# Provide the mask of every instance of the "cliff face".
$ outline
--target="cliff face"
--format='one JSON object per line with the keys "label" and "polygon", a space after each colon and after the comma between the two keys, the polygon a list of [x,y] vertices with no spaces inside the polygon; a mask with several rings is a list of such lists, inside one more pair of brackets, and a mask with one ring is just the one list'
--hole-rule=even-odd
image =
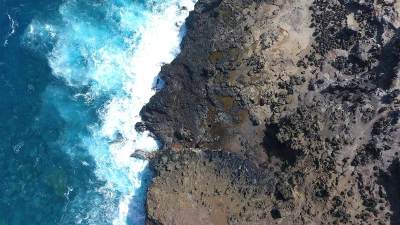
{"label": "cliff face", "polygon": [[341,1],[323,0],[200,0],[187,20],[187,33],[182,44],[182,52],[172,63],[163,67],[161,75],[166,84],[142,110],[143,124],[161,140],[166,148],[151,163],[157,174],[149,190],[147,203],[149,224],[342,224],[400,224],[399,191],[400,111],[400,17],[400,1],[345,0]]}

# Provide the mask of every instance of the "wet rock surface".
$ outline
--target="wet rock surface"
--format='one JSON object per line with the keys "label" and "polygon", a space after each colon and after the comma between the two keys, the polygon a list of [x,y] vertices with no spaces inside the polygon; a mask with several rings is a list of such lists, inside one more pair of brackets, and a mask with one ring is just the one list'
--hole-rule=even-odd
{"label": "wet rock surface", "polygon": [[156,176],[148,192],[148,224],[219,224],[400,224],[399,196],[400,108],[400,1],[316,0],[267,0],[259,1],[237,0],[200,0],[187,20],[187,33],[182,44],[182,52],[172,63],[162,68],[161,77],[166,84],[140,112],[145,123],[137,125],[139,129],[150,129],[161,141],[165,148],[151,160]]}

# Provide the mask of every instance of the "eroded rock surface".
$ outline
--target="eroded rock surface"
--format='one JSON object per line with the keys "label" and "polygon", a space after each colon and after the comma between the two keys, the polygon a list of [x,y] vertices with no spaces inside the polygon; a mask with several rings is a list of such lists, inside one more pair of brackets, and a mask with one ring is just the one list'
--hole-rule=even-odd
{"label": "eroded rock surface", "polygon": [[153,132],[164,144],[164,150],[151,161],[157,176],[148,192],[148,224],[217,225],[238,224],[400,224],[399,196],[400,108],[400,2],[395,0],[374,1],[370,0],[265,0],[261,1],[239,0],[200,0],[187,20],[187,33],[182,44],[182,52],[172,63],[163,67],[161,75],[166,84],[141,111],[145,127]]}

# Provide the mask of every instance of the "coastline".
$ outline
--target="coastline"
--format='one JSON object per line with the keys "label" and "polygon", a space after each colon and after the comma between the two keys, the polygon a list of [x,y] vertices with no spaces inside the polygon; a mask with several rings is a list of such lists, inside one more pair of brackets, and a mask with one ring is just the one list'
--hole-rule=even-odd
{"label": "coastline", "polygon": [[148,131],[138,132],[134,125],[141,120],[139,113],[142,107],[156,91],[155,81],[162,65],[171,61],[179,53],[184,21],[195,3],[191,0],[137,1],[102,1],[46,0],[40,1],[24,0],[20,1],[4,0],[1,4],[1,22],[5,27],[1,31],[0,64],[2,87],[3,124],[0,129],[2,133],[2,181],[0,185],[1,200],[0,211],[0,224],[56,224],[121,225],[144,224],[146,217],[145,205],[147,185],[152,178],[147,159],[130,157],[137,148],[149,154],[158,149],[158,143]]}

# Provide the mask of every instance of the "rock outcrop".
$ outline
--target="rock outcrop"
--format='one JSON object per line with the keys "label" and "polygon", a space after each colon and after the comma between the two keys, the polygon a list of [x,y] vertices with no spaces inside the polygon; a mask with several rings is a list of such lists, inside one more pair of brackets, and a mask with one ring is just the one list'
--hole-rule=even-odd
{"label": "rock outcrop", "polygon": [[141,115],[145,122],[137,127],[150,129],[160,140],[165,148],[150,162],[156,175],[148,193],[148,224],[178,225],[289,224],[400,224],[399,194],[400,110],[400,2],[396,0],[219,0],[200,0],[187,20],[187,33],[183,41],[181,54],[170,64],[162,67],[161,76],[166,86],[159,91],[143,109]]}

